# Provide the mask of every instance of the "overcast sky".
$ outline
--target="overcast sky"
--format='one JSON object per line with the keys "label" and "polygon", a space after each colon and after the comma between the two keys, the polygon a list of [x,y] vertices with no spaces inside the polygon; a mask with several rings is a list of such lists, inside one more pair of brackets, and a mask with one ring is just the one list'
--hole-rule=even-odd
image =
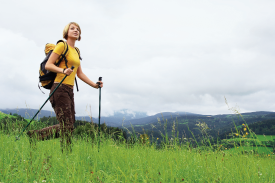
{"label": "overcast sky", "polygon": [[[0,93],[0,109],[11,108],[26,108],[38,109],[47,98],[49,91],[41,89],[47,94],[42,94],[38,87],[38,75],[39,65],[45,57],[44,50],[45,43],[53,43],[62,38],[63,27],[71,21],[77,22],[80,26],[82,31],[82,40],[75,45],[80,49],[83,60],[81,62],[84,73],[92,80],[96,82],[99,76],[103,77],[104,87],[102,91],[102,115],[106,116],[123,109],[146,112],[150,115],[160,112],[168,112],[182,111],[203,114],[219,114],[230,113],[224,99],[225,96],[231,108],[238,105],[240,112],[267,111],[274,111],[275,107],[275,50],[275,0],[232,0],[228,1],[214,0],[91,0],[49,0],[45,2],[34,0],[13,0],[5,1],[1,0],[0,23],[0,60],[1,64],[0,79],[1,86]],[[98,99],[99,91],[90,87],[78,79],[80,92],[75,92],[76,115],[87,115],[87,106],[91,105],[92,117],[98,117]],[[53,110],[49,102],[43,109]]]}

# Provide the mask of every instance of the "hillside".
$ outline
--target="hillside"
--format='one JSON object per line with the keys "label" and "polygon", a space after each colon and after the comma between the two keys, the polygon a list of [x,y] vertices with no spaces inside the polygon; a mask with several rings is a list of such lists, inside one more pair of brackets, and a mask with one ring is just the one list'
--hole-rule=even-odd
{"label": "hillside", "polygon": [[[105,123],[108,127],[117,127],[128,131],[133,132],[132,126],[133,124],[134,131],[140,134],[145,133],[153,135],[155,137],[161,138],[162,134],[166,134],[170,137],[175,136],[188,138],[201,135],[201,130],[198,125],[205,123],[207,130],[208,135],[214,137],[218,137],[222,139],[226,138],[232,131],[236,131],[236,127],[241,128],[242,123],[247,123],[252,130],[257,134],[274,135],[275,112],[259,111],[260,112],[242,113],[242,117],[238,115],[231,114],[211,115],[213,116],[181,112],[168,112],[158,113],[158,114],[137,119],[128,119],[123,120],[123,116],[121,113],[115,116],[103,117],[101,119],[101,124]],[[36,110],[34,109],[29,110],[25,109],[17,110],[1,110],[7,113],[11,112],[15,112],[26,116],[26,114],[35,114]],[[78,124],[84,124],[84,121],[91,122],[90,116],[79,116],[75,118],[78,122]],[[56,115],[52,112],[43,110],[39,114],[40,118],[45,118],[40,116],[45,115],[48,119],[51,115],[53,117]],[[93,123],[97,123],[97,118],[92,118]],[[144,116],[144,114],[140,114],[139,117]],[[128,118],[132,116],[129,114]],[[127,114],[125,111],[125,117]],[[45,121],[44,119],[41,121]]]}
{"label": "hillside", "polygon": [[[267,120],[275,120],[275,115],[271,112],[259,111],[261,112],[242,113],[242,117],[237,115],[216,115],[212,116],[202,115],[197,115],[173,116],[160,118],[153,120],[149,123],[143,124],[145,123],[136,124],[134,123],[133,125],[135,132],[142,133],[146,132],[146,133],[154,136],[155,137],[160,137],[167,132],[169,137],[171,137],[174,135],[180,137],[189,138],[195,136],[201,135],[201,128],[197,125],[206,123],[204,127],[209,129],[206,130],[208,135],[215,137],[225,138],[229,132],[236,131],[236,128],[241,128],[243,123],[250,125],[256,122]],[[130,131],[133,131],[132,127],[128,126],[124,126]]]}
{"label": "hillside", "polygon": [[265,134],[263,135],[275,135],[275,119],[268,119],[266,120],[265,120],[251,124],[252,125],[249,125],[250,130],[251,130],[257,134],[261,135]]}

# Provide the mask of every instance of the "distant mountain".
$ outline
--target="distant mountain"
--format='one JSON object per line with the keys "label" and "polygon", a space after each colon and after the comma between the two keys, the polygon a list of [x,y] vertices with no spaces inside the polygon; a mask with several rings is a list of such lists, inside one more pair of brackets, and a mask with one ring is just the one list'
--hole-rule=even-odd
{"label": "distant mountain", "polygon": [[159,119],[158,118],[162,121],[163,120],[162,118],[166,119],[164,120],[174,118],[182,116],[201,116],[201,114],[197,114],[185,112],[161,112],[163,113],[158,113],[152,116],[148,116],[144,118],[137,119],[125,120],[123,124],[123,126],[130,126],[131,124],[134,125],[142,125],[155,122]]}
{"label": "distant mountain", "polygon": [[[113,115],[111,116],[101,116],[101,123],[105,123],[109,126],[118,127],[122,125],[130,126],[132,124],[146,124],[157,120],[157,118],[162,118],[162,116],[166,118],[168,117],[166,116],[173,117],[189,115],[200,115],[186,112],[164,112],[156,114],[152,116],[148,116],[145,112],[140,112],[132,111],[125,109],[119,111],[115,111]],[[10,113],[14,114],[15,113],[27,119],[31,119],[36,113],[38,110],[36,109],[21,108],[17,109],[0,109],[3,113],[10,114]],[[40,119],[42,117],[50,117],[48,116],[54,117],[55,115],[54,111],[41,110],[36,117],[36,119]],[[91,122],[91,120],[89,116],[76,116],[76,120],[81,120]],[[91,117],[94,123],[98,123],[98,118]]]}
{"label": "distant mountain", "polygon": [[109,116],[111,117],[120,118],[124,119],[123,118],[128,120],[129,119],[137,119],[141,118],[146,117],[148,116],[146,112],[141,112],[131,111],[126,109],[122,109],[124,110],[115,111],[113,116]]}
{"label": "distant mountain", "polygon": [[[112,116],[102,116],[101,118],[101,122],[105,122],[107,125],[117,127],[117,126],[121,126],[122,122],[127,120],[138,119],[143,118],[149,116],[144,112],[140,112],[132,111],[124,109],[123,110],[117,111],[116,110]],[[98,123],[98,121],[97,117],[94,122]]]}

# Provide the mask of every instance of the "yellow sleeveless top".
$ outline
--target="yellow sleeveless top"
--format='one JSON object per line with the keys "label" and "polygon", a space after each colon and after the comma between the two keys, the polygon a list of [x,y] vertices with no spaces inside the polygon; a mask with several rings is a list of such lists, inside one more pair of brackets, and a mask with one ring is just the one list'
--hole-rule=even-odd
{"label": "yellow sleeveless top", "polygon": [[[80,64],[80,61],[79,56],[76,50],[69,45],[68,46],[68,53],[66,56],[66,58],[68,62],[67,64],[68,68],[71,68],[73,66],[75,67],[72,73],[68,76],[66,78],[63,82],[65,84],[71,85],[74,86],[75,77],[76,77],[77,70]],[[64,50],[64,43],[60,42],[61,43],[58,43],[53,51],[55,53],[59,55],[61,55]],[[57,75],[54,82],[62,82],[60,81],[64,78],[65,74],[61,73],[57,73]],[[65,60],[63,59],[60,64],[59,67],[65,69],[63,68],[67,68],[65,64]],[[56,61],[57,62],[59,59]]]}

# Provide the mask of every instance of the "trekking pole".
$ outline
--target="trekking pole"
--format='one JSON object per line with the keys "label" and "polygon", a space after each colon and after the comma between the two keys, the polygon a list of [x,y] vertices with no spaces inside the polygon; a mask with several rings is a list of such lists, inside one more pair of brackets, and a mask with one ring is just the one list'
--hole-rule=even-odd
{"label": "trekking pole", "polygon": [[[45,102],[40,108],[37,112],[33,117],[31,120],[26,126],[23,130],[16,138],[16,140],[19,140],[20,135],[22,135],[22,134],[25,130],[30,124],[36,116],[41,110],[50,98],[61,84],[65,79],[67,76],[68,75],[66,75],[57,86],[53,91]],[[72,66],[71,68],[73,71],[74,67],[74,66]]]}
{"label": "trekking pole", "polygon": [[[99,153],[100,143],[100,120],[101,106],[101,91],[100,82],[97,82],[97,83],[99,87],[99,116],[98,121],[99,119],[98,132],[99,140],[98,151]],[[99,81],[102,81],[102,77],[99,77]]]}

